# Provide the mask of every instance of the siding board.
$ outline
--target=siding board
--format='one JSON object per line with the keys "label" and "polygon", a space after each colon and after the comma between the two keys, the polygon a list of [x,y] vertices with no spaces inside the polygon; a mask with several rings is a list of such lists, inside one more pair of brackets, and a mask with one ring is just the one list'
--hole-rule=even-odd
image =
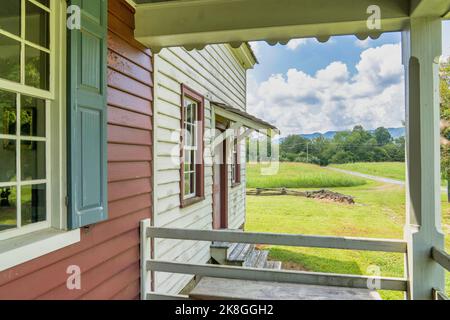
{"label": "siding board", "polygon": [[[199,51],[194,50],[189,52],[181,48],[175,48],[163,49],[159,54],[155,55],[155,98],[154,135],[157,142],[154,146],[155,166],[155,177],[154,222],[156,226],[179,228],[212,229],[212,195],[213,173],[211,165],[205,165],[205,200],[192,206],[180,209],[179,202],[179,164],[172,162],[171,156],[175,147],[179,151],[181,84],[185,84],[205,97],[205,130],[209,130],[214,125],[211,108],[210,101],[222,101],[245,111],[246,97],[246,71],[237,61],[228,48],[224,45],[213,45]],[[206,263],[210,258],[209,246],[208,242],[184,241],[165,239],[155,239],[155,258],[196,263]],[[245,204],[243,200],[245,196],[245,176],[243,175],[242,185],[233,189],[229,188],[229,195],[230,207],[229,220],[230,228],[239,228],[245,220]],[[155,276],[156,290],[163,293],[176,294],[190,281],[192,275],[179,275],[157,272]],[[210,141],[205,139],[205,159],[212,159],[211,149],[209,145]],[[243,204],[240,208],[237,204]]]}
{"label": "siding board", "polygon": [[[80,242],[4,271],[0,273],[0,299],[136,299],[139,295],[140,286],[139,279],[139,221],[151,217],[152,205],[152,120],[153,110],[152,53],[133,38],[134,10],[123,0],[109,0],[108,65],[109,70],[108,85],[108,162],[109,216],[108,220],[82,229]],[[82,272],[81,278],[82,290],[68,290],[65,285],[68,276],[66,272],[68,265],[80,265]]]}

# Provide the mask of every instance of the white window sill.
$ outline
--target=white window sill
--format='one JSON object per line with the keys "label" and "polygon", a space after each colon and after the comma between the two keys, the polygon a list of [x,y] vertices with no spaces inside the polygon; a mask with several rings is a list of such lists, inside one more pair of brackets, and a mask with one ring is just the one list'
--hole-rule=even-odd
{"label": "white window sill", "polygon": [[6,240],[0,241],[0,271],[8,269],[34,259],[60,249],[76,243],[80,241],[80,229],[69,231],[64,231],[50,228],[35,232],[22,236],[20,236]]}

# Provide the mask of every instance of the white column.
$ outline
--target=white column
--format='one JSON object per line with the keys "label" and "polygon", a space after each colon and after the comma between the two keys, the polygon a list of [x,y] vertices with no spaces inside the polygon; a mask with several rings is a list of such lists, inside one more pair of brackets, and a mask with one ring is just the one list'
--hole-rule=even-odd
{"label": "white column", "polygon": [[445,283],[445,275],[443,269],[434,262],[431,257],[431,247],[444,248],[444,236],[441,229],[439,141],[439,91],[438,60],[441,53],[441,20],[434,18],[411,19],[410,28],[402,33],[403,55],[403,62],[405,66],[407,108],[406,112],[407,132],[407,211],[404,237],[408,242],[407,271],[410,279],[408,297],[412,299],[432,299],[432,288],[444,289]]}

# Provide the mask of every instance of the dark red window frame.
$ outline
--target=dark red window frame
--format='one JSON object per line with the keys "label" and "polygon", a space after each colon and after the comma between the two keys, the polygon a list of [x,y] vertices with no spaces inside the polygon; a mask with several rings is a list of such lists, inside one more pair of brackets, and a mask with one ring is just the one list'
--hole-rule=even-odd
{"label": "dark red window frame", "polygon": [[[204,96],[186,86],[187,85],[181,84],[181,122],[180,143],[180,206],[183,208],[193,204],[205,200],[204,191],[204,134],[205,130],[204,117]],[[185,96],[198,103],[197,112],[197,119],[200,123],[196,136],[198,149],[197,150],[196,159],[201,159],[200,163],[195,163],[196,169],[195,179],[196,181],[196,192],[194,197],[186,199],[184,197],[185,188],[184,167],[185,158],[184,141],[184,121],[185,114],[184,110],[185,106]]]}

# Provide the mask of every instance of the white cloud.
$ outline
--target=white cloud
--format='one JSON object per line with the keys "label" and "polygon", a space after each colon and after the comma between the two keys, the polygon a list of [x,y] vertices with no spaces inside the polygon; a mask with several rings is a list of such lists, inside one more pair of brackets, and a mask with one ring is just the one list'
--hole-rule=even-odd
{"label": "white cloud", "polygon": [[286,46],[287,48],[288,49],[294,51],[299,47],[307,43],[309,39],[293,39],[289,41]]}
{"label": "white cloud", "polygon": [[258,60],[260,57],[260,53],[261,49],[260,46],[260,42],[254,41],[253,42],[249,42],[249,44],[252,50],[257,58]]}
{"label": "white cloud", "polygon": [[363,40],[356,39],[355,41],[355,45],[360,48],[364,48],[364,49],[369,47],[370,45],[370,38],[367,38]]}
{"label": "white cloud", "polygon": [[298,133],[322,132],[330,130],[344,130],[360,124],[369,129],[375,128],[379,126],[393,127],[400,126],[404,117],[404,86],[400,44],[387,44],[380,47],[370,48],[362,52],[360,60],[356,66],[356,75],[351,75],[346,64],[337,60],[325,68],[318,71],[312,76],[296,69],[289,69],[286,74],[273,75],[263,83],[257,83],[250,73],[248,85],[248,111],[253,114],[273,123],[282,130],[283,135]]}

